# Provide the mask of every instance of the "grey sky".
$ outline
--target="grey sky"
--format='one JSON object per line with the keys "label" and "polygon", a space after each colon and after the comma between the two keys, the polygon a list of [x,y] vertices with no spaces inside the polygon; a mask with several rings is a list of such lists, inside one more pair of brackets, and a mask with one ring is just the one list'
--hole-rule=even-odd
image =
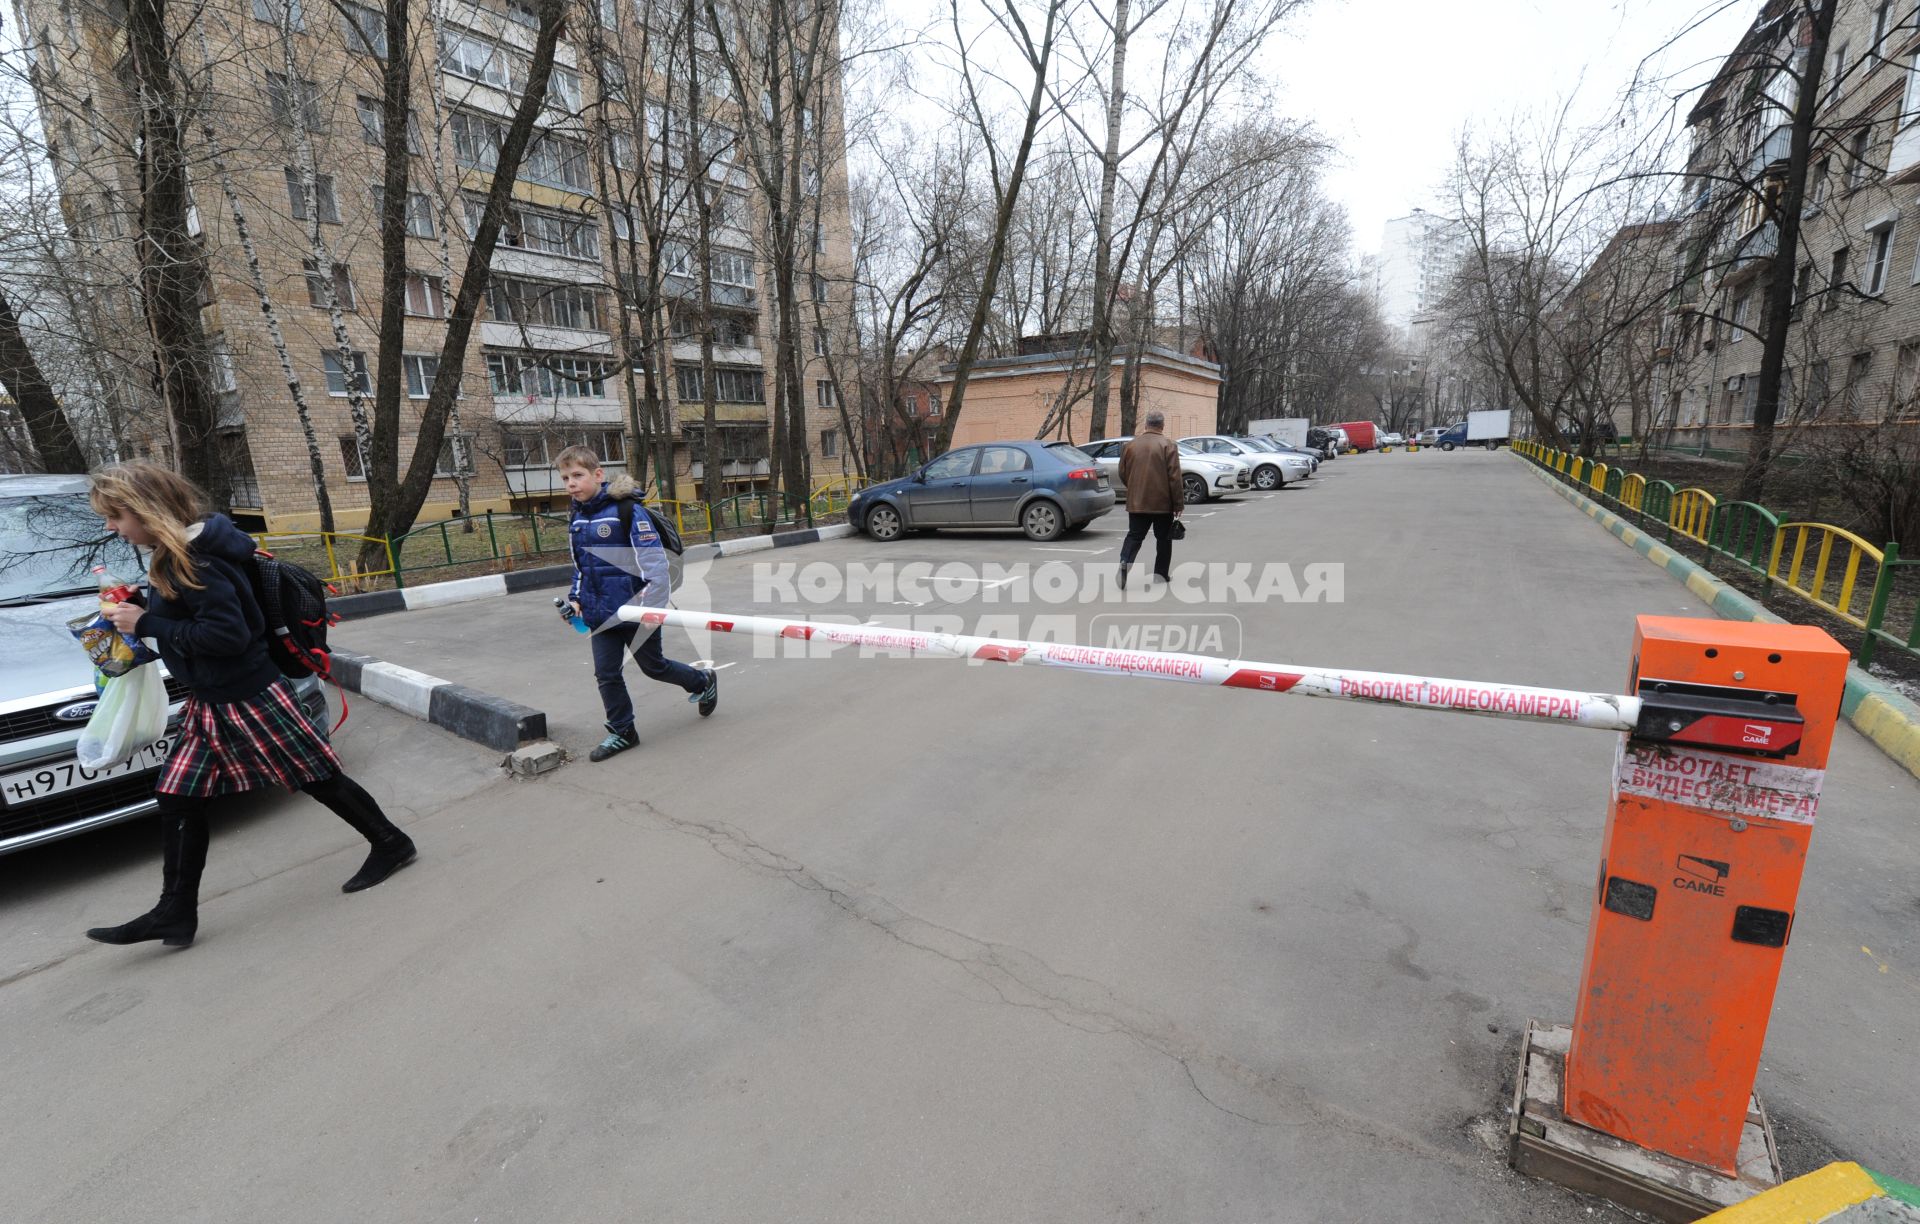
{"label": "grey sky", "polygon": [[[1470,121],[1496,120],[1520,109],[1548,108],[1579,85],[1576,112],[1588,121],[1607,113],[1643,58],[1708,7],[1704,0],[1625,0],[1587,4],[1574,0],[1476,0],[1462,5],[1427,0],[1319,0],[1269,50],[1264,67],[1284,85],[1278,104],[1283,113],[1313,119],[1341,148],[1328,187],[1350,212],[1359,251],[1377,251],[1383,221],[1418,206],[1436,209],[1456,135]],[[1664,61],[1673,74],[1695,64],[1681,79],[1701,81],[1743,32],[1759,4],[1735,4],[1676,46]]]}

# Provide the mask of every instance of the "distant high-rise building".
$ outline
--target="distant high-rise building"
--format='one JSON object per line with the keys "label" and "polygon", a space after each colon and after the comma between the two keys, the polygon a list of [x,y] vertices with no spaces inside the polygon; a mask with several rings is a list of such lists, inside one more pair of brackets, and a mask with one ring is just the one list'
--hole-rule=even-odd
{"label": "distant high-rise building", "polygon": [[1389,325],[1409,335],[1431,314],[1449,276],[1465,249],[1465,236],[1458,222],[1415,207],[1410,214],[1385,222],[1376,276],[1382,316]]}

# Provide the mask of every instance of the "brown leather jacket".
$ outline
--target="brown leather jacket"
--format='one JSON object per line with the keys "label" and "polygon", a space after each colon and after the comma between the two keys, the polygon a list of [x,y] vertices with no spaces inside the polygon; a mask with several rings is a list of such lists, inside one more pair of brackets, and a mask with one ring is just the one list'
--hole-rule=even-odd
{"label": "brown leather jacket", "polygon": [[1161,431],[1143,431],[1126,444],[1120,457],[1119,474],[1125,488],[1127,510],[1132,513],[1177,513],[1185,505],[1178,445]]}

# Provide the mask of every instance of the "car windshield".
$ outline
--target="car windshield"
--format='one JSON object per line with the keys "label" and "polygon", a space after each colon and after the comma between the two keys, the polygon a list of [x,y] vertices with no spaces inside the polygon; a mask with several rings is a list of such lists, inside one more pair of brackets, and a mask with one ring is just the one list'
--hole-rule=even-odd
{"label": "car windshield", "polygon": [[1280,448],[1267,439],[1255,437],[1240,439],[1242,444],[1257,450],[1272,452],[1278,451]]}
{"label": "car windshield", "polygon": [[118,578],[131,579],[142,575],[145,569],[134,548],[109,532],[83,492],[40,496],[0,498],[0,604],[16,604],[37,599],[95,591],[98,585],[90,570],[102,564]]}

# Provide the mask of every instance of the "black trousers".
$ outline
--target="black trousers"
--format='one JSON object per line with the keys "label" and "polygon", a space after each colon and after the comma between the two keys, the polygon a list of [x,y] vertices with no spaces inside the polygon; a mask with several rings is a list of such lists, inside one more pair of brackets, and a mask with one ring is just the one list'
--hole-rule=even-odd
{"label": "black trousers", "polygon": [[1150,528],[1155,536],[1155,554],[1153,576],[1168,581],[1173,544],[1172,531],[1175,516],[1171,513],[1128,513],[1129,525],[1120,553],[1120,563],[1124,568],[1132,565]]}

